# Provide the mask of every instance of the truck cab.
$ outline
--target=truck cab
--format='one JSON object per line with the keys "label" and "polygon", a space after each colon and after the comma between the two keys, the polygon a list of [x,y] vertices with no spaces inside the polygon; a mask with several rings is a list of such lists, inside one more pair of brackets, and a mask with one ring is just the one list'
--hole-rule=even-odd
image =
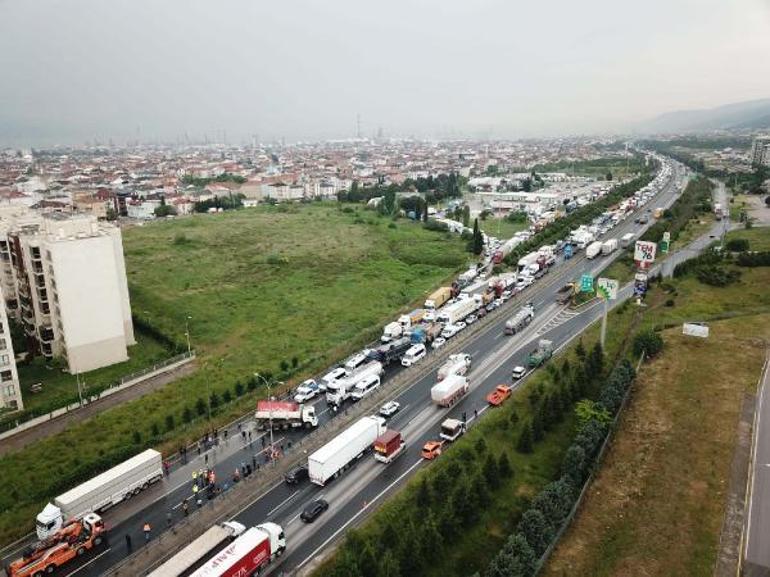
{"label": "truck cab", "polygon": [[465,422],[455,419],[449,418],[442,422],[441,427],[440,438],[450,442],[454,441],[458,438],[465,432],[466,428]]}

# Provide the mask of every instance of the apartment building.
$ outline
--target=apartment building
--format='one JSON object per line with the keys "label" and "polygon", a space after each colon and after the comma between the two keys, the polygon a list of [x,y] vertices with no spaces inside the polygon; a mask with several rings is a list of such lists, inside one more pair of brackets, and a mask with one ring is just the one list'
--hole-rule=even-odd
{"label": "apartment building", "polygon": [[127,360],[127,347],[135,343],[125,270],[120,229],[108,223],[99,222],[94,215],[39,214],[32,211],[7,215],[0,211],[0,280],[7,309],[23,327],[33,350],[47,358],[60,357],[67,363],[70,373],[80,373]]}
{"label": "apartment building", "polygon": [[766,166],[770,166],[770,136],[765,136],[761,137],[756,137],[753,142],[751,153],[751,164],[755,166],[765,165]]}
{"label": "apartment building", "polygon": [[16,366],[9,325],[6,311],[3,299],[0,298],[0,408],[6,408],[14,410],[19,410],[23,409],[23,401]]}

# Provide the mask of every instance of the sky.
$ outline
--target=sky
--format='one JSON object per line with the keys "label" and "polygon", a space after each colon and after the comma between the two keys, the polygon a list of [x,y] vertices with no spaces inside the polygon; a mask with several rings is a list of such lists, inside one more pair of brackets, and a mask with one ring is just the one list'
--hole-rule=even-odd
{"label": "sky", "polygon": [[770,0],[537,0],[324,0],[0,0],[0,145],[80,144],[90,141],[224,141],[228,143],[315,140],[363,135],[410,136],[421,138],[511,138],[620,132],[661,113],[770,97]]}

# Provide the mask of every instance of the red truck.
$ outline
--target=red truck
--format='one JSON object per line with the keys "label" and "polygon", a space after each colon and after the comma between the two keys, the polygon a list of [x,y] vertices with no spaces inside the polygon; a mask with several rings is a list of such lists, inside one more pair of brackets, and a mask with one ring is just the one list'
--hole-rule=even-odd
{"label": "red truck", "polygon": [[256,574],[264,569],[276,558],[282,555],[286,546],[285,536],[281,526],[271,522],[267,522],[249,529],[239,537],[217,553],[193,573],[189,577],[238,577]]}
{"label": "red truck", "polygon": [[490,405],[495,406],[499,406],[506,400],[510,397],[512,393],[512,389],[510,386],[501,384],[496,387],[491,393],[487,395],[486,399]]}
{"label": "red truck", "polygon": [[405,442],[400,432],[392,429],[387,431],[377,438],[374,443],[374,456],[376,460],[386,464],[390,463],[404,451],[405,447]]}

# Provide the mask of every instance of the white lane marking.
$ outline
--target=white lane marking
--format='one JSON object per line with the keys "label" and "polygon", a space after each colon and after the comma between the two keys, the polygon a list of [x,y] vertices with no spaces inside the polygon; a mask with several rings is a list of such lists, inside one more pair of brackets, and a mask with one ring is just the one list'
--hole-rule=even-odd
{"label": "white lane marking", "polygon": [[318,552],[324,548],[354,521],[395,485],[399,483],[403,478],[409,474],[418,466],[423,462],[423,459],[419,459],[396,479],[378,494],[369,501],[354,515],[339,528],[304,560],[296,566],[298,570],[300,568],[316,556]]}
{"label": "white lane marking", "polygon": [[505,333],[498,333],[494,338],[494,340],[500,339],[504,334]]}
{"label": "white lane marking", "polygon": [[290,500],[294,498],[295,496],[299,494],[300,490],[297,490],[284,500],[280,503],[277,506],[267,513],[267,516],[271,516],[285,504]]}
{"label": "white lane marking", "polygon": [[280,480],[272,486],[268,488],[262,493],[257,496],[257,497],[242,508],[233,515],[229,517],[234,518],[241,515],[244,511],[252,506],[270,492],[279,486],[283,484],[284,480]]}
{"label": "white lane marking", "polygon": [[69,577],[77,573],[88,566],[95,561],[101,557],[109,552],[112,548],[108,548],[98,555],[94,557],[84,564],[78,568],[71,572],[64,577]]}

